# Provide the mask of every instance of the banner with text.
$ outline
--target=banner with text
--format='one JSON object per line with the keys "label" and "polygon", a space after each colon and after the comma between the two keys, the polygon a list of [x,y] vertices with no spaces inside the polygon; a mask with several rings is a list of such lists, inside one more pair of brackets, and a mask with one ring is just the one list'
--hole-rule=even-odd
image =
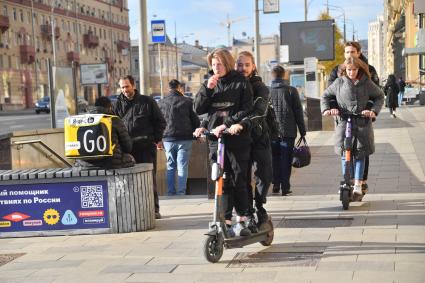
{"label": "banner with text", "polygon": [[57,230],[84,229],[109,228],[107,182],[105,181],[96,181],[92,182],[80,182],[60,183],[5,185],[0,185],[0,232],[15,232]]}

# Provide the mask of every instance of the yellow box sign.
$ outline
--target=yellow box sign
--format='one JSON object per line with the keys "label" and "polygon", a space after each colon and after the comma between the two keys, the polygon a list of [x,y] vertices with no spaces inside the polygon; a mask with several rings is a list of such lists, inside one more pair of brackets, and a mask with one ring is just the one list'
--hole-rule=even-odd
{"label": "yellow box sign", "polygon": [[94,158],[99,157],[112,156],[113,152],[113,147],[111,139],[112,127],[112,115],[100,114],[86,114],[82,115],[79,115],[67,117],[64,124],[65,144],[65,156],[68,158]]}

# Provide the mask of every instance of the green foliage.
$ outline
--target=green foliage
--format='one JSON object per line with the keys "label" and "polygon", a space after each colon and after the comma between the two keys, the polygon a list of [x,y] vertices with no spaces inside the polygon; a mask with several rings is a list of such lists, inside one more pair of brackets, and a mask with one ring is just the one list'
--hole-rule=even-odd
{"label": "green foliage", "polygon": [[[320,61],[320,64],[324,66],[325,68],[325,75],[329,75],[332,70],[336,65],[341,64],[344,60],[344,46],[343,37],[342,33],[339,28],[335,24],[335,59],[332,61]],[[322,12],[319,16],[319,20],[328,20],[333,19],[326,12]]]}

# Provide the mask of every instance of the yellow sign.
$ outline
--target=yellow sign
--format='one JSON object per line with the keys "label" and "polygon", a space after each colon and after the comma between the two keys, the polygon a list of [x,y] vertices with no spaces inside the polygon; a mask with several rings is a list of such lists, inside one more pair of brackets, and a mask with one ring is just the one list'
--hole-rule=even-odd
{"label": "yellow sign", "polygon": [[57,210],[53,209],[48,209],[44,212],[43,217],[44,221],[49,225],[54,225],[58,223],[60,219],[60,216]]}
{"label": "yellow sign", "polygon": [[11,221],[0,221],[0,228],[3,227],[11,227]]}
{"label": "yellow sign", "polygon": [[101,114],[86,114],[84,115],[79,115],[67,117],[65,120],[64,128],[65,140],[65,156],[69,158],[90,158],[112,156],[113,152],[113,147],[111,139],[112,127],[112,118],[116,116]]}

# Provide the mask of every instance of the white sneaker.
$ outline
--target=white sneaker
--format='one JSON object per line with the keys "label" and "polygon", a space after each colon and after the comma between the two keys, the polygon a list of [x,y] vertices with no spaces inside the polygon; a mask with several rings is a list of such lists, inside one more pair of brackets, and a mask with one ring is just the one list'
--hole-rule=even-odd
{"label": "white sneaker", "polygon": [[353,194],[359,195],[363,195],[361,185],[354,185]]}

